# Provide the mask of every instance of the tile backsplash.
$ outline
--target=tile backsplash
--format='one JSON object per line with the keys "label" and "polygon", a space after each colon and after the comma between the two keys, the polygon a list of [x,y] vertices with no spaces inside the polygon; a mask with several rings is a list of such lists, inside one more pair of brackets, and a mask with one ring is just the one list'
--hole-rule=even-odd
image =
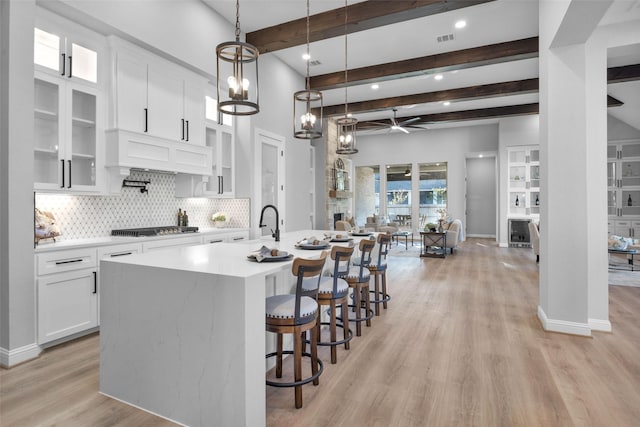
{"label": "tile backsplash", "polygon": [[57,240],[79,239],[109,236],[112,229],[172,225],[177,223],[177,213],[179,208],[188,213],[190,226],[197,226],[201,228],[212,228],[211,215],[221,210],[229,215],[231,221],[226,227],[250,228],[250,198],[235,199],[175,198],[175,175],[140,171],[132,171],[129,180],[149,180],[148,193],[142,193],[136,188],[122,188],[120,194],[111,196],[69,195],[42,193],[36,194],[36,207],[42,210],[51,212],[54,216],[62,234]]}

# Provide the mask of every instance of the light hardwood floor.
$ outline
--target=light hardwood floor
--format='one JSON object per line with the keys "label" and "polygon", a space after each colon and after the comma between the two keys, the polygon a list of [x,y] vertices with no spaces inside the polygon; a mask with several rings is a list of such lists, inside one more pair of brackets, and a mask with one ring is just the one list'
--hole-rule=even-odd
{"label": "light hardwood floor", "polygon": [[[455,255],[443,259],[422,259],[415,257],[390,257],[388,279],[392,300],[360,337],[353,337],[350,351],[338,350],[338,365],[330,365],[328,348],[320,349],[326,365],[318,386],[303,386],[303,409],[294,409],[293,390],[267,387],[267,423],[271,426],[615,426],[640,426],[640,288],[610,286],[610,317],[613,333],[596,333],[590,338],[543,332],[536,316],[538,301],[538,270],[531,249],[499,249],[493,241],[469,238]],[[98,394],[99,337],[95,335],[47,350],[39,359],[0,372],[0,426],[161,426],[173,424]],[[292,369],[285,363],[285,373]]]}

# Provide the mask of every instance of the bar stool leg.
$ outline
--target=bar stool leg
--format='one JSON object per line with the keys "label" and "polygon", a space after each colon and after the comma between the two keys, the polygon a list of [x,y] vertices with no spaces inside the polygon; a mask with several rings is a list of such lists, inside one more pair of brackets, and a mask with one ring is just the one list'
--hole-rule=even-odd
{"label": "bar stool leg", "polygon": [[375,309],[375,315],[379,317],[379,305],[380,295],[379,276],[380,276],[377,272],[373,275],[375,276],[374,285],[374,291],[375,303],[374,301]]}
{"label": "bar stool leg", "polygon": [[[336,309],[335,298],[330,301],[331,316],[330,317],[330,338],[331,342],[337,341],[336,332]],[[331,363],[336,365],[337,361],[337,352],[336,345],[331,345]]]}
{"label": "bar stool leg", "polygon": [[[360,285],[357,285],[354,289],[354,295],[355,315],[357,320],[361,319],[361,296],[362,290]],[[361,336],[361,321],[356,321],[356,335]]]}
{"label": "bar stool leg", "polygon": [[[296,382],[301,381],[302,377],[302,369],[301,365],[302,351],[302,334],[299,327],[295,327],[293,336],[294,338],[294,381]],[[302,408],[302,385],[298,385],[294,387],[295,389],[295,408]]]}
{"label": "bar stool leg", "polygon": [[369,317],[366,321],[366,326],[369,327],[371,326],[371,322],[369,313],[370,307],[370,296],[369,287],[367,284],[366,288],[363,289],[365,297],[365,305],[366,313],[367,317]]}
{"label": "bar stool leg", "polygon": [[[343,321],[343,339],[347,339],[349,335],[350,328],[348,312],[348,304],[347,302],[343,302],[341,306],[341,311],[343,318],[342,323]],[[349,350],[350,346],[349,341],[346,341],[344,345],[345,346],[345,350]]]}
{"label": "bar stool leg", "polygon": [[383,308],[386,309],[387,309],[387,295],[386,276],[386,269],[382,274],[382,296],[384,301],[383,302]]}
{"label": "bar stool leg", "polygon": [[[312,375],[315,375],[318,371],[317,343],[319,338],[317,334],[317,330],[315,327],[311,329],[311,355],[312,371]],[[317,386],[319,383],[319,378],[313,379],[313,384]],[[316,322],[320,323],[317,318]]]}
{"label": "bar stool leg", "polygon": [[276,368],[276,377],[278,378],[282,378],[282,356],[283,338],[282,334],[278,333],[277,336],[277,347]]}

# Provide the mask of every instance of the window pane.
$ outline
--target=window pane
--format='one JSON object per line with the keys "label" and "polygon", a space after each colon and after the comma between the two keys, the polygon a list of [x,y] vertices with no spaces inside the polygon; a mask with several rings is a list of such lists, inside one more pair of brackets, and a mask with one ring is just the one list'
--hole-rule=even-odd
{"label": "window pane", "polygon": [[387,187],[386,192],[387,214],[387,220],[393,222],[402,227],[411,225],[411,209],[412,193],[411,195],[412,165],[402,164],[400,165],[391,165],[387,166]]}
{"label": "window pane", "polygon": [[97,82],[97,52],[76,44],[72,44],[72,56],[73,60],[72,65],[72,70],[73,76],[95,83]]}
{"label": "window pane", "polygon": [[48,33],[37,28],[34,28],[34,63],[60,72],[60,38],[53,34]]}
{"label": "window pane", "polygon": [[440,217],[439,210],[447,209],[447,163],[428,163],[428,164],[419,164],[420,174],[419,188],[420,194],[420,221],[422,226],[427,223],[436,223]]}

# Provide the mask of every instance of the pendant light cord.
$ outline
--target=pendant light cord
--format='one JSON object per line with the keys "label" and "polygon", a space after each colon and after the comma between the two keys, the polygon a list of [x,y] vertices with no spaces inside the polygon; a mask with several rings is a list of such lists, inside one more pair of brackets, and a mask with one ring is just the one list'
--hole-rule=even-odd
{"label": "pendant light cord", "polygon": [[239,42],[240,38],[240,34],[239,15],[239,0],[236,0],[236,23],[235,30],[236,42]]}
{"label": "pendant light cord", "polygon": [[306,89],[308,93],[310,90],[310,76],[309,78],[310,70],[310,53],[309,46],[310,42],[309,31],[309,26],[310,18],[309,20],[310,9],[309,5],[311,0],[307,0],[307,8],[306,27],[307,33],[306,46],[307,50],[306,52],[307,56],[306,65]]}
{"label": "pendant light cord", "polygon": [[344,25],[345,39],[345,70],[344,74],[345,94],[345,119],[347,117],[348,94],[347,96],[348,89],[347,85],[348,81],[348,77],[347,54],[348,50],[347,35],[347,27],[348,5],[348,0],[345,0],[345,21]]}

